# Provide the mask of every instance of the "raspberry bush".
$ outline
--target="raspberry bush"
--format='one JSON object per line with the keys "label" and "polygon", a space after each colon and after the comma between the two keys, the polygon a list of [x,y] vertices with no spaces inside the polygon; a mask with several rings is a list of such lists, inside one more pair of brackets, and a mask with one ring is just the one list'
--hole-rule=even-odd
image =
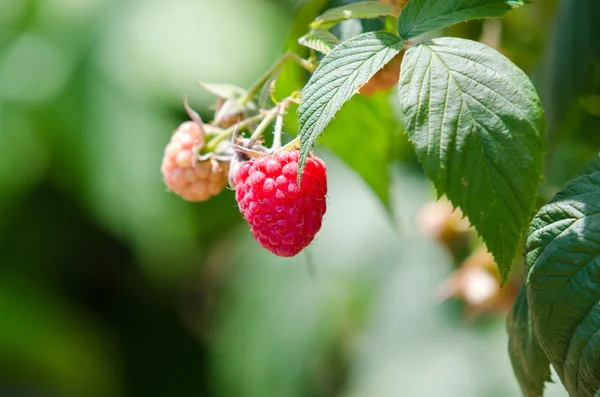
{"label": "raspberry bush", "polygon": [[[516,375],[525,396],[542,396],[552,365],[566,389],[572,396],[599,396],[600,382],[600,274],[597,261],[600,251],[596,203],[600,180],[598,166],[571,182],[535,214],[539,207],[536,201],[546,147],[546,120],[536,89],[526,74],[500,52],[482,43],[451,37],[433,37],[441,29],[467,20],[497,18],[527,3],[523,0],[384,0],[357,2],[326,10],[309,23],[308,31],[248,90],[230,85],[201,83],[202,87],[217,96],[214,120],[206,126],[198,115],[188,109],[192,121],[183,123],[166,147],[162,170],[167,187],[189,201],[204,201],[222,191],[228,178],[241,212],[258,244],[279,256],[294,256],[309,245],[319,230],[326,210],[327,180],[324,162],[311,152],[318,138],[325,132],[322,141],[363,177],[388,207],[389,155],[374,138],[377,133],[389,146],[398,138],[386,130],[384,121],[371,117],[362,136],[335,135],[333,125],[351,109],[369,118],[371,105],[393,109],[382,97],[394,87],[406,133],[419,162],[440,196],[446,195],[451,210],[458,208],[486,245],[469,256],[453,252],[465,264],[448,285],[447,296],[466,296],[474,307],[490,305],[499,310],[516,301],[509,317],[510,353]],[[376,20],[382,29],[368,29],[350,34],[336,26],[354,20]],[[488,285],[509,284],[503,293],[472,288],[471,279],[485,280]],[[514,261],[522,254],[525,262],[524,280],[509,274]],[[335,143],[348,138],[356,144],[350,152]],[[291,64],[302,70],[280,78],[280,72]],[[282,147],[284,130],[298,136]],[[371,136],[369,126],[384,125]],[[451,229],[445,220],[437,229]]]}

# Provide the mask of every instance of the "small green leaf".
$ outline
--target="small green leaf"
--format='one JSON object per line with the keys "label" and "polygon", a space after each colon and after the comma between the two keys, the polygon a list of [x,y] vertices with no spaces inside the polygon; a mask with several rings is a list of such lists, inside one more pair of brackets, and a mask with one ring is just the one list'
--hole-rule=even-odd
{"label": "small green leaf", "polygon": [[247,94],[246,90],[235,85],[206,83],[198,81],[197,84],[210,93],[225,100],[219,107],[215,114],[214,119],[217,123],[229,117],[241,114],[255,114],[257,111],[255,103],[251,102],[243,104],[240,102],[240,98],[244,98]]}
{"label": "small green leaf", "polygon": [[540,344],[570,395],[581,397],[595,396],[600,386],[600,200],[600,171],[572,180],[542,208],[531,223],[525,249],[526,281],[530,310]]}
{"label": "small green leaf", "polygon": [[396,35],[384,32],[368,32],[355,37],[335,47],[322,61],[302,91],[302,101],[298,109],[299,134],[301,138],[301,152],[299,162],[299,178],[307,157],[316,139],[341,108],[374,74],[399,53],[403,43]]}
{"label": "small green leaf", "polygon": [[503,55],[485,45],[467,40],[454,38],[440,38],[408,50],[403,59],[399,93],[404,112],[407,132],[428,177],[434,182],[439,195],[446,194],[453,204],[460,207],[483,238],[499,266],[503,281],[506,277],[535,207],[535,199],[542,172],[542,161],[545,150],[545,120],[538,96],[528,77]]}
{"label": "small green leaf", "polygon": [[416,0],[411,0],[404,8],[398,20],[398,32],[403,39],[409,39],[430,31],[448,26],[468,20],[477,19],[502,17],[505,13],[514,8],[522,6],[526,1],[523,0]]}
{"label": "small green leaf", "polygon": [[210,93],[220,98],[231,99],[238,99],[246,95],[247,91],[242,88],[232,85],[226,84],[222,84],[206,83],[198,81],[197,84],[204,89]]}
{"label": "small green leaf", "polygon": [[277,102],[275,97],[277,81],[281,72],[281,69],[279,69],[267,80],[261,89],[258,100],[258,106],[261,108],[266,108],[271,107]]}
{"label": "small green leaf", "polygon": [[382,93],[369,98],[360,95],[354,96],[337,114],[320,141],[328,147],[362,177],[385,207],[389,209],[389,186],[390,182],[389,165],[392,154],[390,150],[394,133],[399,133],[399,128],[393,117],[388,94]]}
{"label": "small green leaf", "polygon": [[215,122],[220,122],[226,118],[240,114],[242,114],[248,110],[249,106],[241,104],[238,100],[234,99],[226,99],[220,107],[216,112],[214,118]]}
{"label": "small green leaf", "polygon": [[545,382],[551,382],[550,364],[540,346],[535,334],[529,311],[526,290],[523,285],[516,299],[512,310],[508,317],[507,324],[509,336],[509,354],[515,374],[525,397],[538,397],[543,396]]}
{"label": "small green leaf", "polygon": [[373,1],[368,1],[364,2],[358,2],[330,9],[315,19],[310,26],[313,28],[328,29],[340,22],[349,19],[365,19],[376,18],[381,16],[392,15],[395,8],[394,6]]}
{"label": "small green leaf", "polygon": [[307,47],[320,52],[324,54],[328,54],[335,46],[339,44],[339,39],[334,35],[330,32],[326,30],[317,29],[313,29],[307,34],[303,36],[298,39],[299,44],[303,45]]}

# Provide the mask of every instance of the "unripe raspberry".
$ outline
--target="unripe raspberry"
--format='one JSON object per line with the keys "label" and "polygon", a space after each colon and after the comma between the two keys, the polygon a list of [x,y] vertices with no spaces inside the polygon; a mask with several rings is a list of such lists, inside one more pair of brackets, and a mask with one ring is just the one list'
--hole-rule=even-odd
{"label": "unripe raspberry", "polygon": [[310,154],[303,172],[300,187],[297,182],[299,150],[277,152],[273,155],[265,155],[241,165],[236,175],[236,198],[241,212],[250,226],[254,238],[265,248],[277,255],[288,257],[296,255],[312,241],[321,227],[323,216],[326,210],[327,179],[325,163],[317,157]]}
{"label": "unripe raspberry", "polygon": [[400,53],[381,69],[364,85],[359,90],[360,94],[367,96],[371,96],[380,91],[386,90],[392,87],[398,83],[400,76],[401,66],[403,55],[403,53]]}
{"label": "unripe raspberry", "polygon": [[212,160],[198,161],[197,156],[198,146],[203,139],[201,127],[193,121],[183,122],[172,136],[170,141],[165,150],[161,170],[165,183],[169,189],[188,201],[204,201],[220,193],[226,185],[229,166],[229,162]]}
{"label": "unripe raspberry", "polygon": [[461,298],[466,304],[467,313],[471,316],[502,313],[504,316],[511,309],[522,283],[520,276],[510,277],[507,283],[501,288],[501,276],[497,266],[492,256],[483,244],[461,263],[459,268],[439,288],[437,294],[440,299]]}
{"label": "unripe raspberry", "polygon": [[417,223],[418,227],[423,234],[428,237],[436,240],[447,246],[451,246],[462,240],[466,239],[472,232],[468,221],[459,208],[454,209],[452,203],[445,199],[433,202],[427,204],[421,208],[417,215]]}
{"label": "unripe raspberry", "polygon": [[394,12],[395,15],[399,15],[401,10],[408,2],[408,0],[379,0],[380,3],[388,4],[397,6]]}

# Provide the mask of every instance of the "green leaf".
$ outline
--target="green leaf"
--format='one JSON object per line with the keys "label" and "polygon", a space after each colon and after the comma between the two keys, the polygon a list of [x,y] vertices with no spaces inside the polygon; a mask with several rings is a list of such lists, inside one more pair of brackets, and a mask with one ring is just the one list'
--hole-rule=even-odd
{"label": "green leaf", "polygon": [[482,44],[457,38],[440,38],[408,50],[403,59],[399,93],[405,116],[406,128],[414,148],[429,178],[434,182],[439,195],[446,194],[453,204],[460,207],[483,238],[498,264],[503,280],[507,277],[512,262],[535,207],[535,199],[542,172],[542,161],[545,150],[545,122],[541,105],[533,85],[524,73],[500,53]]}
{"label": "green leaf", "polygon": [[299,44],[303,45],[307,47],[320,52],[324,54],[328,54],[335,46],[339,44],[339,39],[329,31],[318,29],[313,29],[307,34],[303,36],[298,39]]}
{"label": "green leaf", "polygon": [[311,24],[312,28],[328,29],[340,22],[349,19],[365,19],[376,18],[381,16],[392,15],[395,8],[394,6],[373,1],[369,1],[365,2],[358,2],[330,9],[315,19]]}
{"label": "green leaf", "polygon": [[532,221],[526,243],[526,283],[530,309],[540,345],[570,394],[579,397],[594,396],[600,387],[600,202],[600,171],[577,178],[566,185],[565,189],[556,194],[553,199],[542,208]]}
{"label": "green leaf", "polygon": [[244,104],[239,101],[248,94],[246,90],[237,86],[228,84],[222,84],[206,83],[198,81],[197,84],[208,92],[216,96],[225,99],[216,112],[213,120],[217,123],[229,117],[244,113],[248,115],[257,113],[256,105],[252,102]]}
{"label": "green leaf", "polygon": [[214,118],[214,122],[218,123],[228,118],[236,115],[243,114],[249,116],[259,113],[257,107],[255,103],[251,101],[243,104],[237,99],[226,99],[215,113]]}
{"label": "green leaf", "polygon": [[403,43],[396,35],[384,32],[368,32],[355,37],[335,47],[322,61],[302,91],[302,101],[298,110],[299,134],[301,138],[301,151],[299,161],[299,178],[307,157],[316,139],[341,108],[374,74],[399,53]]}
{"label": "green leaf", "polygon": [[510,10],[521,6],[526,2],[521,0],[412,0],[403,9],[398,20],[398,32],[403,39],[409,39],[436,29],[445,27],[468,20],[487,18],[496,18],[501,17]]}
{"label": "green leaf", "polygon": [[261,88],[258,100],[258,106],[261,108],[267,108],[271,107],[275,104],[276,100],[275,95],[276,91],[277,81],[281,72],[281,69],[279,69],[269,78]]}
{"label": "green leaf", "polygon": [[225,84],[221,84],[207,83],[198,81],[197,84],[208,92],[218,97],[222,98],[235,100],[245,96],[248,92],[242,88],[233,85]]}
{"label": "green leaf", "polygon": [[[540,93],[548,115],[549,127],[549,134],[554,133],[565,118],[569,108],[577,97],[589,92],[594,80],[593,76],[594,64],[600,62],[600,26],[597,22],[600,11],[600,2],[596,0],[572,0],[563,2],[555,26],[555,30],[547,46],[545,58],[542,62],[544,66],[541,81]],[[568,133],[572,135],[572,129],[568,128]]]}
{"label": "green leaf", "polygon": [[[306,32],[308,26],[317,16],[321,14],[328,4],[328,0],[307,0],[302,2],[295,12],[296,15],[290,28],[289,33],[284,42],[284,50],[293,52],[305,58],[309,56],[308,48],[303,46],[298,43],[298,38]],[[291,62],[287,62],[280,68],[275,84],[275,98],[282,99],[296,91],[300,91],[308,79],[310,75],[305,69],[299,68],[297,64]],[[297,124],[297,116],[296,112],[288,111],[284,117],[284,123],[286,132],[297,134],[298,129]]]}
{"label": "green leaf", "polygon": [[390,175],[388,166],[391,160],[392,135],[400,129],[393,117],[391,107],[389,103],[389,94],[385,92],[369,98],[358,95],[351,99],[336,116],[319,142],[328,147],[362,177],[388,210],[390,205],[389,194]]}
{"label": "green leaf", "polygon": [[550,364],[540,346],[534,331],[533,325],[530,317],[526,292],[524,285],[520,291],[516,299],[512,310],[508,318],[507,325],[509,336],[509,354],[515,374],[525,397],[536,397],[543,396],[545,382],[551,382]]}

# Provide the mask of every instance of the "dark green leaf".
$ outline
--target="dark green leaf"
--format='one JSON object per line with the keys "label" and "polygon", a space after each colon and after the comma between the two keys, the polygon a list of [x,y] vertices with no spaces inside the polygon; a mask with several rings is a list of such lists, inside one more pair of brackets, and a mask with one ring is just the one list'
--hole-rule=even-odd
{"label": "dark green leaf", "polygon": [[515,374],[525,397],[536,397],[543,396],[545,382],[551,382],[550,364],[540,346],[534,331],[533,325],[530,318],[526,290],[523,285],[516,299],[512,310],[508,318],[508,322],[507,326],[509,335],[509,354]]}
{"label": "dark green leaf", "polygon": [[496,18],[502,16],[511,9],[522,6],[525,2],[520,0],[412,0],[403,9],[398,21],[398,31],[401,37],[405,39],[409,39],[430,31],[448,26],[468,20],[487,18]]}
{"label": "dark green leaf", "polygon": [[391,156],[390,147],[393,133],[399,128],[393,117],[388,99],[389,94],[384,93],[368,98],[358,95],[351,99],[336,116],[322,137],[321,141],[361,176],[374,192],[385,206],[389,208],[389,186],[390,180],[388,168]]}
{"label": "dark green leaf", "polygon": [[313,29],[307,34],[299,38],[298,41],[301,44],[307,47],[320,52],[324,54],[328,54],[335,46],[339,44],[339,39],[329,31],[318,29]]}
{"label": "dark green leaf", "polygon": [[299,177],[307,157],[316,139],[341,108],[374,74],[399,53],[403,43],[397,36],[384,32],[368,32],[355,37],[335,47],[323,60],[302,91],[302,101],[298,111],[299,115],[299,133],[301,137],[301,153],[299,161]]}
{"label": "dark green leaf", "polygon": [[446,194],[453,204],[460,207],[483,238],[499,266],[504,281],[507,277],[511,263],[534,210],[538,184],[541,178],[542,161],[545,150],[545,121],[539,99],[532,84],[525,74],[500,53],[482,44],[457,38],[441,38],[408,50],[403,59],[400,86],[400,98],[405,114],[406,129],[429,178],[434,182],[439,195]]}
{"label": "dark green leaf", "polygon": [[542,63],[544,67],[541,84],[540,91],[548,116],[549,126],[549,133],[553,132],[564,119],[569,107],[578,96],[587,92],[591,86],[593,65],[600,60],[600,25],[597,20],[600,13],[600,2],[596,0],[570,0],[563,2],[558,18],[552,40],[548,43],[545,59]]}
{"label": "dark green leaf", "polygon": [[572,181],[547,204],[541,209],[532,222],[526,242],[526,281],[530,310],[540,344],[546,355],[555,368],[561,380],[571,395],[582,397],[595,396],[600,386],[600,199],[600,171],[580,177]]}
{"label": "dark green leaf", "polygon": [[[306,33],[307,27],[327,6],[329,0],[308,0],[303,2],[296,12],[296,16],[289,30],[289,34],[285,40],[284,49],[295,53],[303,57],[307,57],[309,52],[307,48],[298,43],[298,37]],[[275,87],[275,97],[280,100],[296,91],[300,91],[305,84],[309,77],[309,73],[295,63],[287,62],[280,70],[277,77]],[[297,124],[297,116],[295,111],[288,111],[284,118],[284,123],[286,132],[297,134],[298,129]]]}
{"label": "dark green leaf", "polygon": [[315,19],[315,20],[311,25],[312,28],[328,29],[340,22],[349,19],[364,19],[375,18],[387,15],[392,15],[395,7],[392,5],[385,4],[375,1],[369,1],[365,2],[358,2],[330,9]]}

